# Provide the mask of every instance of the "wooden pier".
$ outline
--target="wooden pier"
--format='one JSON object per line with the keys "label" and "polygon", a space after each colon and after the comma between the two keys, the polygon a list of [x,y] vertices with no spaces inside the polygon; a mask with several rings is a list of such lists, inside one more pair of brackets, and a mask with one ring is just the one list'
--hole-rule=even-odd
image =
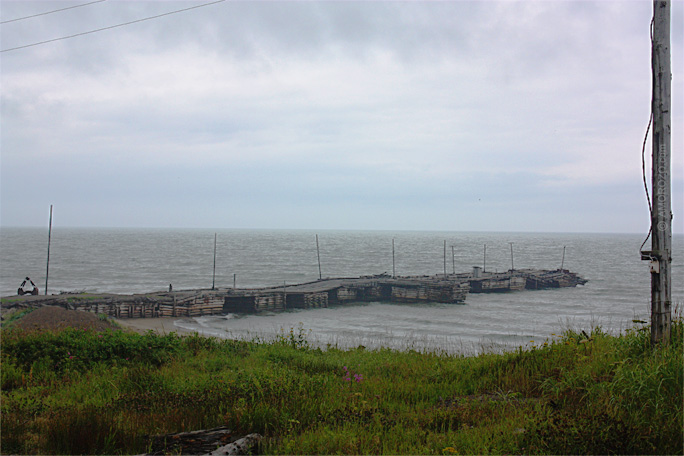
{"label": "wooden pier", "polygon": [[523,269],[497,273],[484,272],[476,266],[470,273],[425,276],[393,277],[386,274],[353,278],[340,278],[324,279],[308,283],[249,289],[187,290],[128,295],[108,294],[64,294],[44,296],[25,295],[1,298],[3,309],[52,305],[92,312],[118,318],[187,317],[235,313],[244,314],[268,311],[275,312],[291,309],[310,309],[357,302],[442,303],[453,304],[464,303],[469,292],[476,293],[507,292],[550,288],[573,287],[588,281],[565,269],[550,270]]}

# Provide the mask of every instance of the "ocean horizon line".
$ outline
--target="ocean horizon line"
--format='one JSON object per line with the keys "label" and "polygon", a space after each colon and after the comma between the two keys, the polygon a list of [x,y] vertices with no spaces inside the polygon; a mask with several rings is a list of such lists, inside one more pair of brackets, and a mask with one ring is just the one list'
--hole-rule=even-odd
{"label": "ocean horizon line", "polygon": [[[186,231],[199,232],[203,231],[210,232],[265,232],[269,231],[288,232],[309,232],[313,233],[330,232],[386,233],[454,233],[471,234],[475,233],[482,234],[501,234],[532,235],[536,234],[565,235],[643,235],[645,239],[648,231],[643,232],[597,231],[531,231],[509,230],[458,230],[436,229],[401,229],[379,228],[267,228],[258,227],[254,228],[232,227],[189,227],[139,226],[59,226],[53,225],[53,230],[65,229],[72,230],[100,230],[145,231]],[[48,230],[48,226],[29,225],[25,226],[19,225],[0,225],[0,230],[7,229],[13,229]],[[684,232],[673,232],[672,236],[684,236]]]}

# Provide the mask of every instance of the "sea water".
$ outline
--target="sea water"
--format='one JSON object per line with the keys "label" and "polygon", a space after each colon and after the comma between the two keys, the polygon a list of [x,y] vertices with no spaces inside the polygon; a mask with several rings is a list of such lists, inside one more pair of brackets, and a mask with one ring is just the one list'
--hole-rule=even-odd
{"label": "sea water", "polygon": [[[485,267],[488,272],[527,268],[554,269],[562,266],[590,281],[586,285],[570,288],[491,294],[469,294],[464,304],[416,304],[356,303],[325,308],[250,315],[229,315],[179,319],[176,327],[219,337],[271,338],[292,331],[304,333],[312,343],[342,347],[381,347],[469,352],[543,343],[567,329],[590,330],[598,325],[606,331],[618,332],[633,325],[632,320],[648,320],[650,305],[649,263],[640,260],[639,250],[645,236],[634,234],[510,233],[379,231],[355,231],[59,228],[53,228],[50,246],[48,292],[136,293],[184,289],[271,286],[312,281],[322,277],[352,277],[375,274],[422,275],[471,271],[473,266]],[[29,276],[44,294],[46,285],[48,229],[30,228],[1,228],[0,233],[0,295],[15,295],[23,279]],[[683,270],[684,236],[673,236],[673,303],[681,308],[684,297]],[[214,240],[216,234],[216,253],[214,270]]]}

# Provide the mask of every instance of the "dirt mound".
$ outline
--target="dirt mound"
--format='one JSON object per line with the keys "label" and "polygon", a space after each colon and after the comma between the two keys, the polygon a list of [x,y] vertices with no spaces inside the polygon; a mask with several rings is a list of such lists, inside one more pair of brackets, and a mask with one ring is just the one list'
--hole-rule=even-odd
{"label": "dirt mound", "polygon": [[69,327],[99,331],[104,331],[110,329],[116,329],[118,328],[107,321],[100,320],[96,314],[89,312],[74,310],[68,310],[64,308],[52,306],[43,306],[26,315],[12,324],[14,328],[30,331],[51,331],[60,330]]}

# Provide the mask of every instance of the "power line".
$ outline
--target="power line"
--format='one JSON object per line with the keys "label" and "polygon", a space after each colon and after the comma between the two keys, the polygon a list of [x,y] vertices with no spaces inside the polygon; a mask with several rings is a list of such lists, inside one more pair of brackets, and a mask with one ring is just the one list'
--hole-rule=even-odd
{"label": "power line", "polygon": [[83,4],[77,5],[46,12],[18,18],[9,20],[1,21],[0,24],[2,24],[14,22],[27,19],[36,17],[50,14],[62,11],[68,10],[85,6],[106,1],[107,0],[98,0]]}
{"label": "power line", "polygon": [[0,53],[2,53],[16,50],[40,45],[90,34],[120,27],[154,19],[182,12],[207,6],[224,2],[225,0],[217,0],[215,1],[191,7],[173,11],[128,22],[102,28],[76,34],[62,37],[11,48],[0,50]]}

